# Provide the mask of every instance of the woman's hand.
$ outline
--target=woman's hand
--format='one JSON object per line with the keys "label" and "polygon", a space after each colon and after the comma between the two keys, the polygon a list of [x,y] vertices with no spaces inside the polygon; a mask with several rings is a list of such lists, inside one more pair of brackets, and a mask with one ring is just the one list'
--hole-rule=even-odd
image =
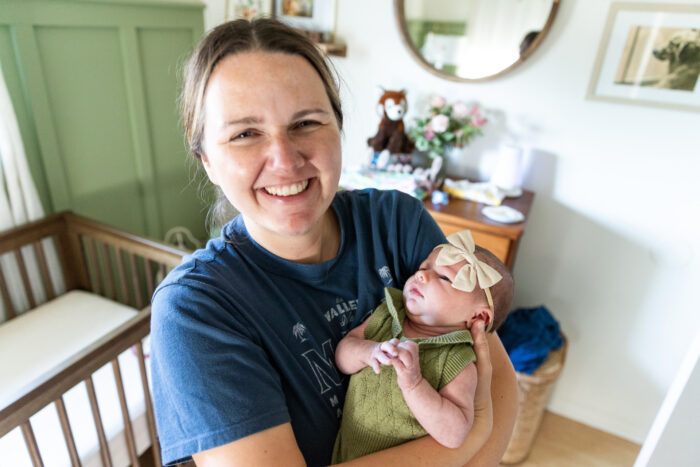
{"label": "woman's hand", "polygon": [[474,403],[475,425],[477,422],[482,425],[485,432],[490,434],[493,426],[493,410],[491,392],[492,366],[490,356],[489,344],[487,340],[484,321],[478,320],[472,324],[471,331],[474,342],[474,349],[476,353],[477,359],[476,365],[477,369],[477,384]]}

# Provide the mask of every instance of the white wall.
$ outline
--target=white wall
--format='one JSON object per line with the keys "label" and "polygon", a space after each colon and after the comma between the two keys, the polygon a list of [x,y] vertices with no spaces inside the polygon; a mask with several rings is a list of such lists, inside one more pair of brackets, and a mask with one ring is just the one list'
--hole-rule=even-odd
{"label": "white wall", "polygon": [[[700,285],[700,260],[697,240],[700,236],[700,196],[698,192],[700,169],[700,113],[589,101],[584,98],[610,3],[606,0],[563,0],[552,29],[542,45],[521,67],[497,80],[472,84],[451,82],[432,75],[416,64],[402,44],[395,22],[392,0],[338,0],[337,37],[348,44],[348,57],[333,59],[344,80],[343,100],[346,117],[344,155],[346,164],[360,163],[365,155],[365,140],[376,132],[377,85],[407,89],[413,112],[431,92],[482,104],[492,115],[492,123],[484,129],[486,135],[467,149],[463,173],[482,176],[491,162],[487,154],[502,141],[512,136],[534,147],[532,171],[524,186],[537,194],[515,265],[516,306],[546,305],[559,320],[569,339],[568,361],[548,406],[552,411],[642,443],[695,331],[700,327],[700,313],[695,291]],[[213,12],[224,0],[210,0]]]}

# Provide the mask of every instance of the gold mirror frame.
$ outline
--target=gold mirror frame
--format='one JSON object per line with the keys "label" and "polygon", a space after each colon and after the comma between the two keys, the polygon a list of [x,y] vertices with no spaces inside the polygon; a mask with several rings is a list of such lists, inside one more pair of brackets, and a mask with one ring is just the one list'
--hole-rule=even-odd
{"label": "gold mirror frame", "polygon": [[420,53],[411,39],[409,35],[405,18],[404,0],[394,0],[395,17],[400,33],[402,41],[416,61],[424,68],[428,71],[442,78],[458,82],[477,82],[491,80],[507,73],[515,68],[528,58],[539,46],[546,36],[550,29],[559,6],[561,0],[552,0],[552,6],[549,15],[545,24],[528,48],[520,56],[517,60],[507,67],[497,73],[478,78],[465,78],[443,72],[433,67]]}

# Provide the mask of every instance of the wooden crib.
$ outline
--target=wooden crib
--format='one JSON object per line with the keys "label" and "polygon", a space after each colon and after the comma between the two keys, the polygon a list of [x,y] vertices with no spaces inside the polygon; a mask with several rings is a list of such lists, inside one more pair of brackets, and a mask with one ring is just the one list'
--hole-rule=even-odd
{"label": "wooden crib", "polygon": [[[171,269],[179,264],[185,252],[168,246],[114,229],[65,211],[0,234],[0,291],[5,320],[0,326],[0,332],[20,322],[40,316],[36,323],[57,322],[67,324],[42,331],[53,338],[60,339],[96,316],[114,308],[122,317],[102,334],[47,368],[40,368],[19,384],[21,390],[9,389],[10,396],[4,403],[0,397],[0,438],[11,432],[16,434],[20,431],[33,466],[43,465],[41,450],[38,446],[31,417],[47,406],[54,403],[62,433],[61,447],[74,466],[85,462],[76,446],[73,429],[89,427],[99,442],[92,455],[105,466],[113,465],[110,453],[110,441],[103,425],[101,414],[106,409],[98,404],[93,376],[103,366],[110,364],[119,401],[106,408],[121,411],[121,435],[128,449],[128,463],[138,467],[139,460],[125,388],[137,386],[142,395],[149,442],[156,466],[161,464],[148,380],[148,372],[143,342],[150,330],[150,298],[157,284]],[[67,391],[84,382],[92,416],[71,424],[63,397]],[[125,381],[118,356],[129,349],[138,362],[135,381]],[[0,333],[0,361],[13,361],[26,353],[2,347],[23,332],[12,329],[3,340]],[[70,313],[82,307],[88,312],[73,325],[68,324]],[[62,305],[61,316],[53,310],[61,300],[70,300]],[[33,356],[30,364],[22,363],[19,368],[20,373],[38,360]],[[12,381],[13,374],[2,374],[2,380]],[[79,342],[82,337],[69,336],[70,343]],[[31,349],[36,345],[49,344],[37,341],[26,348]],[[99,326],[88,324],[90,333]],[[8,275],[8,267],[17,274]]]}

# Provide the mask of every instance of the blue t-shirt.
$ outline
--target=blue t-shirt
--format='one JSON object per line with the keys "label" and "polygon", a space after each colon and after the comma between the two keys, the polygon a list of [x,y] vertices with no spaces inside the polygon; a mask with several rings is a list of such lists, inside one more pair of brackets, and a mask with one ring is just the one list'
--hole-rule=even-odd
{"label": "blue t-shirt", "polygon": [[154,403],[163,461],[169,464],[185,461],[191,455],[290,421],[299,447],[308,465],[328,465],[340,420],[348,379],[335,367],[334,350],[340,339],[350,330],[363,322],[383,299],[385,286],[401,287],[435,246],[446,239],[420,201],[395,191],[364,190],[338,193],[331,204],[340,223],[341,239],[338,255],[329,261],[311,265],[291,262],[271,254],[251,239],[240,216],[224,226],[221,237],[208,242],[206,248],[196,251],[166,277],[154,294],[152,306],[151,353]]}

